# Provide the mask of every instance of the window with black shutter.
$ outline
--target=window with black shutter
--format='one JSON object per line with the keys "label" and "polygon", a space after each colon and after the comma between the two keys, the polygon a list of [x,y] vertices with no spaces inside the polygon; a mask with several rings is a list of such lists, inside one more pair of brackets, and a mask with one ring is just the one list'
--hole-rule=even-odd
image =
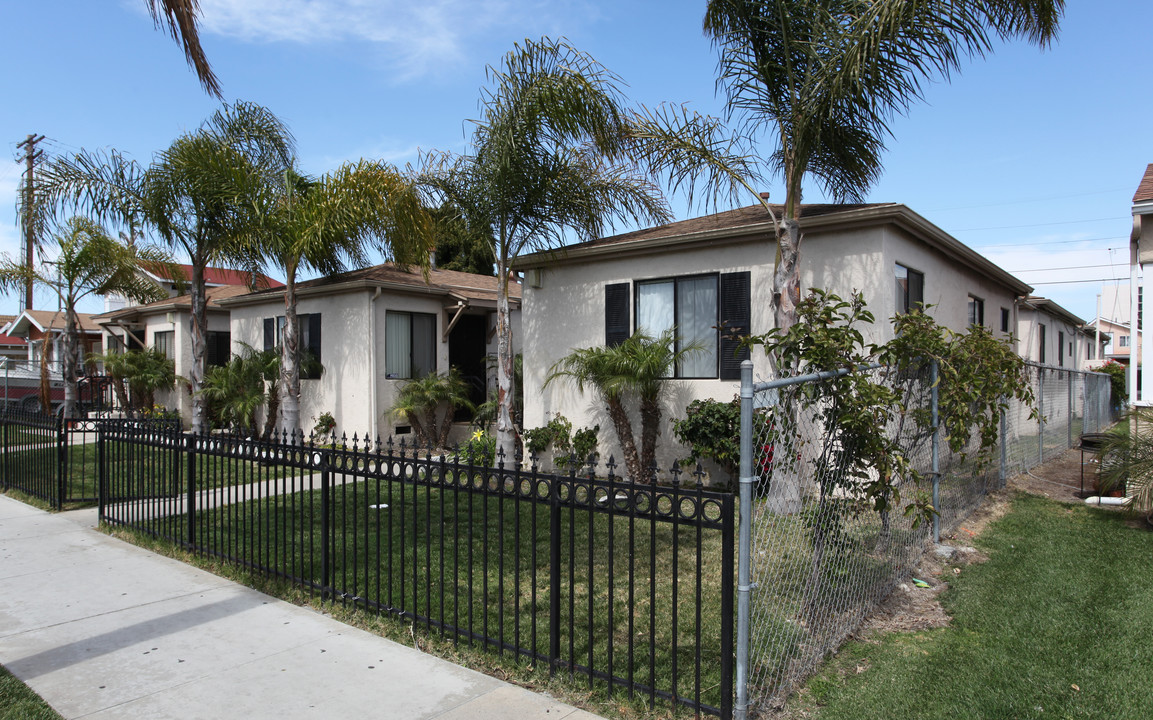
{"label": "window with black shutter", "polygon": [[618,283],[605,285],[605,345],[611,347],[621,344],[631,335],[630,321],[631,317],[629,302],[630,296],[630,283]]}
{"label": "window with black shutter", "polygon": [[751,356],[748,346],[741,347],[741,339],[751,334],[751,274],[748,270],[743,272],[725,273],[720,276],[720,380],[740,380],[740,364]]}
{"label": "window with black shutter", "polygon": [[[323,370],[321,352],[321,314],[317,313],[305,314],[298,314],[298,355],[300,359],[300,379],[315,379],[320,377]],[[282,346],[285,321],[285,316],[278,316],[263,319],[263,349],[268,350]]]}

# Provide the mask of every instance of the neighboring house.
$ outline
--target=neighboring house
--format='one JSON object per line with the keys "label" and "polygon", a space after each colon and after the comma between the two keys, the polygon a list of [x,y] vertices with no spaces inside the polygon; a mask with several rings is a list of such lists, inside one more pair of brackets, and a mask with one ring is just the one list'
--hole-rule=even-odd
{"label": "neighboring house", "polygon": [[[93,317],[105,334],[105,343],[110,352],[121,352],[127,349],[155,348],[174,361],[176,375],[188,378],[192,366],[191,329],[191,303],[189,295],[180,295],[147,304],[130,306]],[[206,363],[208,367],[226,364],[231,356],[230,322],[228,312],[219,306],[220,299],[246,294],[249,289],[240,285],[213,286],[207,290],[206,311],[207,318]],[[184,384],[178,381],[176,390],[156,394],[155,401],[169,409],[177,409],[186,422],[191,418],[191,399]]]}
{"label": "neighboring house", "polygon": [[[321,414],[331,412],[341,432],[412,441],[407,421],[389,414],[401,386],[409,380],[456,367],[473,389],[472,401],[482,403],[496,383],[486,358],[496,354],[495,321],[498,278],[446,270],[431,269],[426,279],[418,269],[406,270],[389,263],[297,284],[302,349],[307,348],[323,365],[321,377],[301,378],[301,427],[306,433]],[[232,341],[263,349],[279,346],[284,320],[284,290],[278,288],[222,299],[219,306],[231,313]],[[514,346],[520,343],[519,312],[520,286],[512,284]],[[458,431],[454,440],[466,440]]]}
{"label": "neighboring house", "polygon": [[[602,402],[590,388],[581,393],[569,382],[544,383],[551,366],[573,349],[619,342],[640,327],[654,334],[674,325],[681,337],[697,339],[709,348],[675,369],[657,456],[662,468],[685,454],[672,437],[670,418],[683,417],[686,404],[699,397],[730,401],[739,391],[739,359],[732,354],[736,344],[720,336],[719,326],[762,335],[774,326],[771,301],[775,240],[774,226],[764,209],[757,205],[525,256],[514,267],[526,273],[523,306],[525,398],[524,428],[540,427],[560,412],[577,427],[600,425],[601,454],[621,456]],[[942,325],[960,332],[976,322],[1005,338],[1017,327],[1017,297],[1029,294],[1030,287],[901,204],[804,206],[800,217],[804,236],[800,269],[802,293],[815,286],[845,297],[860,290],[878,322],[864,330],[866,342],[883,342],[893,336],[889,318],[922,302]],[[752,352],[756,379],[772,376],[763,352]]]}
{"label": "neighboring house", "polygon": [[1095,330],[1099,324],[1101,333],[1102,350],[1101,361],[1111,360],[1128,365],[1135,350],[1139,358],[1140,342],[1134,342],[1128,321],[1121,322],[1102,317],[1089,324]]}
{"label": "neighboring house", "polygon": [[1019,299],[1017,312],[1018,318],[1017,330],[1018,352],[1026,360],[1052,366],[1074,369],[1087,368],[1094,355],[1093,349],[1095,333],[1081,319],[1050,299],[1034,296]]}
{"label": "neighboring house", "polygon": [[[188,264],[178,264],[168,267],[146,265],[139,269],[139,273],[160,285],[171,298],[189,293],[188,286],[192,277],[193,267]],[[206,267],[204,273],[206,290],[219,287],[232,286],[251,286],[257,289],[283,287],[284,283],[258,273],[255,283],[250,283],[250,272],[216,267]],[[104,295],[105,314],[138,304],[117,294]]]}
{"label": "neighboring house", "polygon": [[1140,370],[1141,358],[1149,356],[1153,351],[1153,337],[1144,331],[1141,296],[1142,292],[1140,276],[1149,276],[1142,271],[1146,265],[1153,264],[1153,164],[1149,164],[1146,169],[1132,200],[1132,227],[1130,240],[1131,260],[1130,282],[1137,285],[1138,305],[1137,319],[1134,328],[1142,343],[1136,368],[1131,364],[1130,381],[1130,401],[1135,403],[1140,399],[1153,397],[1153,386],[1150,375],[1143,376]]}
{"label": "neighboring house", "polygon": [[[48,342],[48,361],[51,372],[61,372],[60,363],[66,316],[65,311],[43,310],[24,310],[6,325],[5,333],[10,336],[24,341],[24,359],[31,364],[41,362],[44,341]],[[79,342],[77,350],[77,358],[82,372],[90,354],[100,354],[102,350],[101,332],[92,315],[87,313],[77,313],[79,332]]]}
{"label": "neighboring house", "polygon": [[7,328],[10,323],[15,320],[15,316],[0,315],[0,357],[4,358],[11,362],[18,362],[22,363],[27,361],[28,353],[27,342],[23,338],[7,334]]}

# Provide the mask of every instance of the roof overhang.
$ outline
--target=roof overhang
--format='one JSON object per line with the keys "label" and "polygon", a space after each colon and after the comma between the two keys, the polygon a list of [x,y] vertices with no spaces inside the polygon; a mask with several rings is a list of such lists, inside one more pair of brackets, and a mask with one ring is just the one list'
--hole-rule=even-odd
{"label": "roof overhang", "polygon": [[[1007,287],[1016,295],[1028,295],[1033,288],[902,204],[888,204],[849,209],[844,211],[800,218],[801,232],[814,233],[887,225],[899,227],[949,257]],[[775,238],[776,230],[771,219],[739,226],[688,233],[667,235],[603,244],[584,244],[529,254],[514,261],[512,267],[519,271],[548,267],[570,261],[614,258],[654,254],[685,246],[702,246],[743,243]]]}
{"label": "roof overhang", "polygon": [[[370,292],[378,289],[382,291],[408,295],[441,297],[451,301],[451,305],[455,306],[458,301],[465,301],[471,307],[478,308],[483,307],[496,309],[496,294],[480,291],[473,293],[464,288],[435,285],[423,285],[393,282],[364,278],[342,282],[298,287],[296,293],[297,299],[357,292]],[[220,300],[216,303],[226,309],[264,304],[275,302],[283,306],[285,291],[282,287],[250,293]],[[510,307],[519,307],[521,298],[509,297]]]}

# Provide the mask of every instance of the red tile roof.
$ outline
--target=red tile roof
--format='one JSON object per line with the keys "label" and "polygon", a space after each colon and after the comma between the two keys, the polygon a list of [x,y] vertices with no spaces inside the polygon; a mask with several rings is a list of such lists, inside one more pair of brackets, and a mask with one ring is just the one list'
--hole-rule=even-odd
{"label": "red tile roof", "polygon": [[[247,286],[250,276],[249,272],[225,268],[211,267],[206,267],[204,274],[206,284],[213,285],[236,285]],[[258,272],[256,284],[256,288],[274,288],[283,287],[284,283]],[[154,275],[165,281],[173,281],[166,269],[158,266],[145,267]],[[175,266],[183,271],[183,281],[188,282],[192,278],[193,267],[189,264],[179,264]]]}
{"label": "red tile roof", "polygon": [[1133,198],[1134,203],[1153,201],[1153,164],[1149,164],[1146,169],[1143,177]]}

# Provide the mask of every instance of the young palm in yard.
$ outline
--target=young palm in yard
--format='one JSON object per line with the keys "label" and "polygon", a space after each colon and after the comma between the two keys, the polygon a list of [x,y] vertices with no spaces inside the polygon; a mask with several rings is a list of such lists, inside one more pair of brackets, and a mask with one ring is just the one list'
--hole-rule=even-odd
{"label": "young palm in yard", "polygon": [[73,217],[66,222],[61,232],[54,238],[59,253],[51,268],[35,268],[20,264],[6,257],[0,260],[0,289],[21,289],[30,278],[34,285],[51,290],[58,298],[65,314],[61,364],[64,381],[64,413],[66,417],[73,417],[77,411],[79,361],[77,303],[93,294],[115,293],[142,302],[160,299],[166,294],[159,285],[136,272],[141,262],[165,262],[164,253],[148,247],[129,247],[111,238],[99,224],[82,217]]}
{"label": "young palm in yard", "polygon": [[50,206],[75,205],[99,218],[118,221],[133,229],[142,225],[150,228],[171,248],[187,254],[193,269],[190,283],[192,366],[188,374],[193,399],[192,431],[201,433],[205,428],[205,398],[199,393],[205,376],[207,323],[204,268],[246,259],[248,250],[239,242],[250,230],[243,225],[253,219],[239,209],[291,166],[292,140],[286,128],[271,112],[257,105],[243,102],[217,110],[201,127],[178,138],[145,169],[115,151],[106,154],[85,151],[50,162],[40,171],[39,200]]}
{"label": "young palm in yard", "polygon": [[[559,378],[565,378],[574,383],[581,392],[586,385],[592,386],[605,402],[619,442],[628,475],[633,481],[652,480],[662,412],[661,403],[663,393],[673,369],[683,358],[702,349],[698,344],[677,345],[675,334],[670,330],[655,338],[638,332],[619,345],[576,349],[552,366],[545,385]],[[632,399],[638,403],[641,422],[641,442],[638,448],[628,410]]]}
{"label": "young palm in yard", "polygon": [[297,275],[306,268],[327,276],[342,271],[350,264],[360,267],[368,264],[367,252],[371,246],[401,263],[427,267],[433,243],[432,220],[412,185],[387,163],[362,160],[355,164],[347,164],[315,181],[289,168],[280,179],[253,197],[251,229],[251,255],[283,271],[286,283],[284,292],[285,318],[282,338],[280,424],[283,431],[294,434],[300,431],[300,332],[297,309]]}
{"label": "young palm in yard", "polygon": [[671,217],[656,187],[632,169],[618,78],[588,56],[559,40],[526,41],[507,54],[500,68],[488,68],[492,87],[483,92],[481,118],[477,121],[468,155],[435,154],[427,157],[417,179],[442,199],[459,209],[472,234],[493,239],[492,253],[499,278],[497,305],[498,446],[511,458],[515,431],[512,418],[514,363],[509,304],[510,265],[521,253],[563,245],[570,232],[582,240],[597,239],[614,219],[647,223],[667,221]]}

